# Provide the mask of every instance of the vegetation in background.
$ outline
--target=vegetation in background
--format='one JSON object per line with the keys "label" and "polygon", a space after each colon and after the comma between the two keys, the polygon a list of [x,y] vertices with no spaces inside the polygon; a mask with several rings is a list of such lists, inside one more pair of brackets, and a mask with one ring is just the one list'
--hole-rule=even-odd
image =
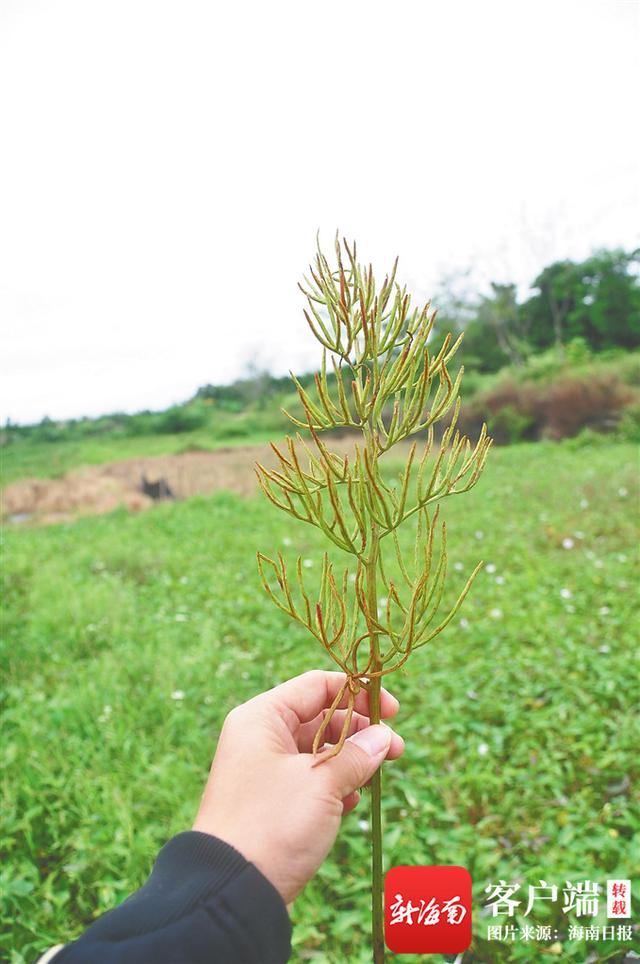
{"label": "vegetation in background", "polygon": [[[270,606],[256,592],[254,544],[273,544],[300,556],[311,574],[324,540],[312,526],[293,528],[263,500],[221,494],[162,505],[141,516],[121,512],[48,528],[6,531],[4,552],[3,733],[4,760],[0,958],[15,964],[30,964],[45,948],[70,939],[144,881],[161,844],[192,823],[223,717],[235,704],[310,666],[317,645],[302,628]],[[633,877],[640,819],[637,793],[640,681],[636,658],[638,561],[634,506],[639,495],[635,447],[612,443],[581,448],[567,441],[496,449],[481,487],[449,505],[450,567],[459,575],[486,559],[464,612],[446,631],[436,651],[426,647],[412,674],[396,673],[393,688],[402,703],[396,726],[408,743],[402,763],[385,765],[386,864],[460,864],[472,872],[476,912],[488,898],[483,888],[502,879],[527,885]],[[369,829],[358,808],[348,816],[330,858],[294,905],[294,962],[365,964],[369,957]],[[619,943],[568,938],[568,925],[585,923],[557,905],[537,905],[529,917],[474,917],[474,943],[465,964],[526,964],[548,958],[566,964],[623,960]],[[558,942],[487,942],[487,923],[529,925],[533,922],[559,928]],[[409,524],[400,534],[402,552],[409,551],[416,533]],[[385,464],[386,479],[391,483],[402,466]],[[442,604],[453,605],[456,587],[450,587]],[[595,924],[607,923],[602,903]],[[440,698],[425,701],[425,687]]]}
{"label": "vegetation in background", "polygon": [[[489,418],[491,430],[508,442],[548,435],[549,393],[582,392],[585,385],[608,385],[624,403],[603,426],[588,405],[586,425],[571,424],[569,439],[497,450],[481,490],[449,510],[453,571],[467,571],[481,554],[485,561],[464,617],[451,624],[437,652],[425,650],[421,675],[393,677],[402,706],[397,726],[409,744],[401,767],[386,765],[386,863],[461,864],[473,874],[476,908],[486,899],[484,887],[500,878],[528,883],[629,877],[638,862],[638,765],[640,680],[637,662],[637,444],[640,440],[639,363],[637,332],[637,264],[629,256],[579,298],[562,297],[562,285],[580,278],[579,266],[555,266],[551,276],[561,311],[560,329],[544,311],[543,285],[532,295],[530,343],[513,361],[490,330],[498,308],[513,312],[515,293],[493,291],[483,316],[468,301],[457,308],[470,332],[464,346],[471,418]],[[221,493],[160,506],[142,516],[118,512],[45,529],[6,529],[3,560],[2,693],[4,760],[0,956],[14,964],[29,964],[44,948],[72,937],[142,883],[159,848],[171,834],[190,827],[223,717],[233,705],[307,667],[314,651],[304,630],[264,604],[255,591],[253,543],[280,544],[313,567],[321,536],[309,526],[295,532],[259,501]],[[1,455],[5,480],[58,474],[81,464],[258,441],[285,429],[278,404],[295,413],[296,398],[267,375],[222,387],[206,386],[189,402],[168,411],[5,428]],[[294,961],[365,963],[368,959],[369,832],[357,810],[349,816],[330,858],[294,905]],[[624,959],[617,942],[569,939],[568,925],[584,923],[554,906],[535,921],[559,928],[555,945],[486,942],[487,917],[476,914],[470,964],[530,964],[533,953],[576,964]],[[401,467],[391,461],[381,467],[389,484]],[[410,526],[399,536],[405,553],[416,536]],[[442,699],[424,705],[425,681]],[[301,381],[315,399],[312,375]],[[491,922],[531,924],[529,917]]]}
{"label": "vegetation in background", "polygon": [[[590,431],[612,431],[619,422],[629,425],[622,412],[640,399],[640,253],[602,250],[583,262],[562,261],[549,266],[533,281],[531,297],[519,303],[515,285],[493,283],[489,295],[458,294],[454,283],[445,283],[434,303],[439,306],[438,322],[430,343],[430,352],[437,354],[447,331],[466,331],[459,355],[465,366],[466,401],[470,403],[467,423],[470,427],[487,417],[500,443]],[[262,440],[285,431],[288,423],[279,408],[301,412],[287,377],[275,377],[265,372],[256,372],[227,386],[203,385],[191,400],[162,412],[118,413],[107,416],[56,421],[46,418],[37,425],[25,426],[8,423],[0,432],[5,482],[22,476],[59,474],[75,464],[80,451],[92,462],[102,462],[137,454],[172,453],[190,445],[204,448]],[[565,426],[546,398],[544,386],[553,386],[551,394],[558,406],[574,403],[582,392],[581,385],[594,380],[611,386],[613,394],[599,412],[597,392],[590,404],[579,406],[583,414]],[[313,373],[299,378],[316,402]],[[537,393],[518,386],[535,381],[540,384]],[[497,383],[511,386],[491,395]],[[330,389],[336,390],[332,372],[328,374]],[[502,409],[496,402],[504,397]]]}
{"label": "vegetation in background", "polygon": [[[506,372],[486,388],[480,391],[464,405],[459,424],[466,433],[472,434],[480,429],[482,423],[487,423],[498,444],[508,444],[523,440],[558,439],[573,437],[583,430],[617,433],[623,437],[627,435],[627,422],[622,421],[623,411],[634,402],[640,399],[640,393],[621,378],[618,370],[621,366],[601,365],[566,368],[563,375],[541,379],[534,377],[518,377]],[[536,374],[535,367],[530,374]],[[637,364],[638,359],[630,359]]]}
{"label": "vegetation in background", "polygon": [[582,262],[560,261],[547,266],[532,282],[533,295],[519,302],[516,285],[492,283],[489,295],[477,295],[459,290],[456,277],[448,278],[435,301],[440,306],[441,338],[446,331],[465,331],[465,341],[460,354],[466,368],[481,372],[495,372],[507,365],[523,367],[532,356],[553,348],[560,363],[571,355],[568,345],[581,346],[588,354],[619,350],[632,350],[640,348],[640,250],[629,253],[619,250],[602,250]]}

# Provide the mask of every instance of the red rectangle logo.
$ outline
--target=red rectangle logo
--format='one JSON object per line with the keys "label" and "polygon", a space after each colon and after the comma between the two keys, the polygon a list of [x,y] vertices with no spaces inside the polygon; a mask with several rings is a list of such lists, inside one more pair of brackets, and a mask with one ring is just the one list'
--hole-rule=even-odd
{"label": "red rectangle logo", "polygon": [[472,929],[472,881],[468,870],[458,866],[399,866],[389,870],[385,878],[385,941],[389,950],[395,953],[426,953],[455,954],[466,950],[471,945]]}

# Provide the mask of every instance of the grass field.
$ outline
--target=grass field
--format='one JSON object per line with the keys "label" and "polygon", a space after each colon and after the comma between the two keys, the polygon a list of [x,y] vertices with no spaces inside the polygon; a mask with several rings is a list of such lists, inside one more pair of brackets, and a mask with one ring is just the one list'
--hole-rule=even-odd
{"label": "grass field", "polygon": [[[307,668],[329,666],[316,644],[274,608],[261,589],[255,567],[255,549],[298,554],[318,565],[322,544],[317,531],[292,523],[265,500],[220,493],[129,515],[123,511],[44,529],[8,530],[5,535],[5,815],[3,830],[3,960],[29,963],[47,946],[70,939],[144,880],[159,846],[172,834],[190,826],[224,715],[238,702]],[[542,443],[493,451],[482,482],[468,495],[442,506],[449,524],[450,599],[480,557],[486,564],[462,612],[444,635],[414,657],[390,686],[402,702],[396,725],[408,744],[404,759],[384,767],[386,864],[460,864],[471,870],[478,909],[491,882],[520,880],[525,904],[528,885],[637,876],[639,811],[637,795],[640,685],[637,643],[637,454],[631,446],[611,444],[592,449]],[[294,961],[361,964],[369,961],[369,877],[366,797],[345,823],[330,859],[294,906]],[[568,926],[586,922],[561,912],[561,902],[509,920],[475,914],[472,962],[622,961],[628,942],[568,940]],[[559,937],[540,943],[486,941],[488,923],[551,924]]]}
{"label": "grass field", "polygon": [[58,478],[79,466],[102,465],[113,461],[150,456],[169,455],[198,450],[208,451],[219,447],[251,445],[267,441],[268,435],[263,432],[213,440],[210,433],[198,431],[175,434],[156,434],[128,438],[109,435],[92,439],[71,440],[53,443],[27,440],[6,447],[0,456],[0,483],[4,485],[27,477],[42,478]]}

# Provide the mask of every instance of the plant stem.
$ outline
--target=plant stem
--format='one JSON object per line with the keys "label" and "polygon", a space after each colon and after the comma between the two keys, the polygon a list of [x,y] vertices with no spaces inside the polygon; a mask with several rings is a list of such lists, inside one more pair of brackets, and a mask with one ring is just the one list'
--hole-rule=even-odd
{"label": "plant stem", "polygon": [[[371,821],[372,843],[372,938],[373,960],[374,964],[384,964],[384,918],[383,895],[382,844],[381,805],[381,771],[379,768],[371,780]],[[379,678],[372,682],[375,686],[379,697],[380,683]],[[371,722],[377,722],[372,710],[371,715]],[[374,692],[370,691],[370,701]]]}
{"label": "plant stem", "polygon": [[[373,964],[384,964],[384,927],[381,806],[381,771],[380,767],[371,779],[371,827],[372,849],[372,938]],[[377,587],[376,583],[379,547],[379,538],[375,522],[373,528],[371,550],[367,568],[367,601],[369,612],[375,615],[377,611]],[[380,700],[381,678],[377,676],[370,680],[369,689],[369,705],[370,723],[375,724],[380,722]],[[372,671],[379,672],[382,667],[379,652],[378,636],[374,632],[371,637]]]}

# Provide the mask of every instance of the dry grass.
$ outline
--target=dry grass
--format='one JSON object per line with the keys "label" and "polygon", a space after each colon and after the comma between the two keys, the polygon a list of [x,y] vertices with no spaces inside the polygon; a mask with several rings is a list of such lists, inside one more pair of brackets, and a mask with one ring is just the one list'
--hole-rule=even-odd
{"label": "dry grass", "polygon": [[[229,490],[244,496],[253,495],[258,487],[252,467],[257,459],[267,466],[275,466],[277,460],[268,445],[243,447],[224,448],[209,452],[197,451],[165,456],[137,458],[77,469],[58,479],[26,479],[8,485],[2,495],[2,515],[8,522],[40,525],[68,521],[81,516],[107,513],[122,505],[134,512],[145,510],[154,504],[141,490],[141,478],[143,473],[151,482],[164,477],[178,500],[198,494],[208,494],[221,490]],[[341,454],[351,452],[352,442],[347,438],[331,439],[331,448]]]}

